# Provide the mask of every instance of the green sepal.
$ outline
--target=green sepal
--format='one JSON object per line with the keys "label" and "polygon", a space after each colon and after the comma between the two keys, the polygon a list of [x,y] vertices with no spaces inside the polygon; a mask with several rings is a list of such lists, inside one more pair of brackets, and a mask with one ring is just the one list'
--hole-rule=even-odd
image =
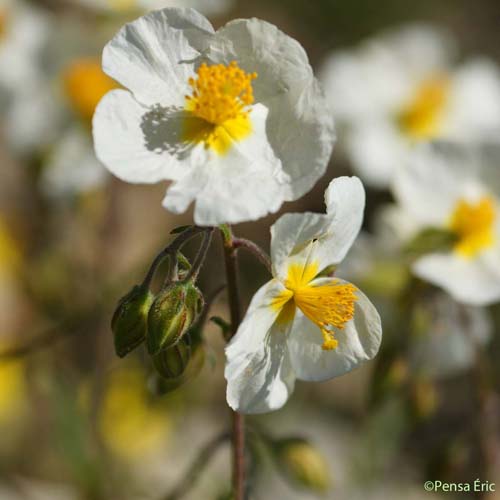
{"label": "green sepal", "polygon": [[121,298],[111,320],[111,326],[114,336],[114,340],[115,352],[119,357],[123,357],[140,345],[144,341],[147,331],[147,323],[149,311],[155,297],[153,293],[147,288],[137,285],[132,290]]}
{"label": "green sepal", "polygon": [[153,355],[158,354],[161,350],[166,349],[176,344],[195,322],[203,307],[203,297],[201,293],[191,280],[187,282],[174,282],[158,294],[150,309],[148,317],[148,329],[146,341],[149,354]]}

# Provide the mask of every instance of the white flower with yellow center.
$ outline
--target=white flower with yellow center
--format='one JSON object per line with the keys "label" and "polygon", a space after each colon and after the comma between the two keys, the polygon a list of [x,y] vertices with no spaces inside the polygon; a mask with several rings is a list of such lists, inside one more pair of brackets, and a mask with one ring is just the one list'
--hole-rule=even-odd
{"label": "white flower with yellow center", "polygon": [[147,15],[125,26],[104,49],[103,70],[129,90],[115,90],[107,94],[98,106],[93,120],[96,155],[115,175],[128,182],[152,183],[164,180],[172,180],[163,203],[168,210],[182,214],[194,200],[195,204],[194,220],[198,225],[212,225],[253,220],[278,210],[284,201],[297,199],[310,189],[325,171],[334,141],[333,121],[303,49],[298,43],[270,24],[256,19],[232,21],[216,32],[202,15],[191,9],[165,9]]}
{"label": "white flower with yellow center", "polygon": [[358,234],[362,222],[365,200],[364,188],[358,178],[340,177],[331,182],[325,194],[327,214],[285,214],[272,227],[271,254],[274,278],[260,289],[253,298],[245,317],[236,334],[226,349],[227,361],[225,371],[228,404],[234,409],[246,413],[261,413],[277,409],[284,405],[293,390],[295,380],[320,381],[343,375],[376,355],[380,344],[382,331],[379,314],[364,294],[353,285],[324,271],[341,262]]}
{"label": "white flower with yellow center", "polygon": [[416,275],[446,290],[458,301],[474,305],[486,305],[500,300],[500,178],[498,174],[500,166],[500,145],[484,144],[480,146],[462,145],[447,143],[422,145],[412,153],[406,165],[398,170],[394,184],[394,193],[399,205],[388,214],[396,233],[404,240],[412,238],[422,230],[429,229],[443,230],[449,233],[451,242],[448,249],[428,253],[418,258],[413,265],[413,270]]}
{"label": "white flower with yellow center", "polygon": [[454,65],[454,44],[445,33],[427,25],[415,25],[385,33],[364,43],[358,48],[351,51],[339,51],[332,54],[325,63],[322,74],[326,92],[336,116],[344,130],[343,141],[346,151],[356,170],[364,181],[378,187],[386,187],[407,153],[418,142],[437,139],[483,140],[500,135],[500,72],[494,62],[481,58],[476,58],[458,66]]}

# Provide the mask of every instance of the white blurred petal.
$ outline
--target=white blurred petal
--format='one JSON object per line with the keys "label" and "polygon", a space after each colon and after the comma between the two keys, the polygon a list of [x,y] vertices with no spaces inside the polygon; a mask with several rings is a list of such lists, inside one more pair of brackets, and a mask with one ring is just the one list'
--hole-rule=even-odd
{"label": "white blurred petal", "polygon": [[413,272],[421,278],[442,288],[458,301],[465,304],[478,305],[487,305],[500,300],[500,247],[496,246],[493,250],[485,252],[482,256],[471,258],[465,258],[456,254],[430,254],[420,258],[413,264]]}

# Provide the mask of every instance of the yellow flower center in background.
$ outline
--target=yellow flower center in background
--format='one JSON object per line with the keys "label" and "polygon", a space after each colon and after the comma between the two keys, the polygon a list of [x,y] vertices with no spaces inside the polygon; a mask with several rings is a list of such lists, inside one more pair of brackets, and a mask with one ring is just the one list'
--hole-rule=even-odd
{"label": "yellow flower center in background", "polygon": [[472,257],[478,254],[482,250],[492,246],[495,240],[494,233],[494,225],[496,217],[495,203],[492,198],[485,196],[475,203],[464,200],[459,200],[456,205],[453,213],[451,217],[449,227],[458,237],[458,241],[455,245],[455,251],[466,257]]}
{"label": "yellow flower center in background", "polygon": [[128,370],[118,370],[111,373],[106,392],[102,403],[100,419],[100,429],[104,440],[108,447],[116,454],[126,459],[139,459],[159,449],[163,446],[171,428],[171,422],[161,403],[153,401],[146,390],[147,382],[145,375],[139,368],[134,367]]}
{"label": "yellow flower center in background", "polygon": [[252,132],[248,108],[254,101],[252,81],[257,77],[257,73],[247,73],[243,70],[234,61],[227,65],[221,64],[210,66],[204,63],[198,68],[197,78],[189,78],[189,84],[192,88],[192,95],[186,97],[186,109],[192,115],[185,120],[183,132],[183,137],[185,141],[198,143],[203,142],[206,148],[210,148],[222,155],[229,150],[233,141],[242,140]]}
{"label": "yellow flower center in background", "polygon": [[120,12],[124,12],[129,11],[136,7],[137,7],[137,0],[104,0],[108,3],[109,7],[116,11]]}
{"label": "yellow flower center in background", "polygon": [[418,87],[413,97],[398,115],[397,120],[399,125],[405,134],[411,138],[417,140],[425,140],[434,138],[440,135],[443,114],[448,98],[450,85],[448,79],[441,77],[436,77],[425,81]]}
{"label": "yellow flower center in background", "polygon": [[332,328],[343,329],[346,323],[354,317],[354,304],[357,299],[355,294],[356,288],[351,284],[344,284],[335,279],[323,285],[311,285],[311,282],[319,272],[318,264],[313,262],[305,265],[298,263],[290,264],[285,284],[286,290],[279,294],[272,303],[272,307],[280,311],[278,322],[288,322],[293,319],[295,307],[299,308],[305,316],[320,328],[324,341],[322,347],[325,351],[337,348],[338,342],[334,336]]}
{"label": "yellow flower center in background", "polygon": [[90,123],[96,107],[101,98],[109,91],[118,87],[117,83],[102,71],[100,61],[93,58],[86,58],[77,60],[68,65],[63,74],[64,90],[71,104],[78,115],[85,121]]}
{"label": "yellow flower center in background", "polygon": [[6,11],[0,9],[0,41],[4,38],[7,30],[7,27],[8,15]]}
{"label": "yellow flower center in background", "polygon": [[9,231],[7,226],[0,216],[0,277],[11,274],[19,268],[21,261],[21,250]]}
{"label": "yellow flower center in background", "polygon": [[14,418],[18,417],[25,407],[26,399],[26,387],[24,366],[21,361],[12,361],[5,361],[0,364],[0,423],[8,423]]}

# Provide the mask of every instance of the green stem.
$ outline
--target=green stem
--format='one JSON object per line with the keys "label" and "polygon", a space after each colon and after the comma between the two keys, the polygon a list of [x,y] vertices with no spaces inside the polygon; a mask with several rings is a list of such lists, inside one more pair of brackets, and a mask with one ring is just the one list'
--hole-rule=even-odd
{"label": "green stem", "polygon": [[212,231],[212,228],[205,228],[194,226],[189,227],[177,236],[174,241],[167,246],[155,257],[145,278],[142,286],[149,288],[153,279],[155,273],[160,264],[164,261],[165,258],[169,257],[171,261],[167,281],[172,281],[176,272],[177,253],[183,245],[193,237],[203,232]]}

